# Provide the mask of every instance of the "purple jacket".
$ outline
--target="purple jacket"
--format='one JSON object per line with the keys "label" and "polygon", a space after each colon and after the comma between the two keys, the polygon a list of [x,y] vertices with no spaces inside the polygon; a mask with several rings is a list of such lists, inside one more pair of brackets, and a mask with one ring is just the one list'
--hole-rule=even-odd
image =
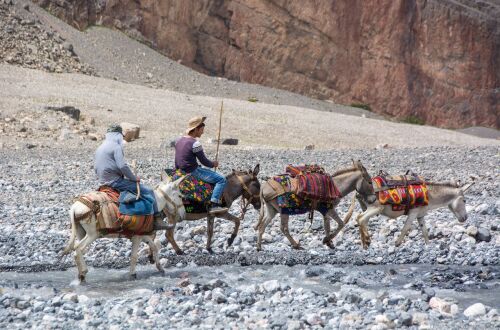
{"label": "purple jacket", "polygon": [[199,165],[198,166],[197,158],[205,167],[213,168],[214,166],[213,162],[208,159],[205,155],[202,147],[200,142],[194,138],[187,136],[183,136],[176,142],[175,147],[175,165],[176,169],[180,169],[188,173],[190,173],[197,169]]}

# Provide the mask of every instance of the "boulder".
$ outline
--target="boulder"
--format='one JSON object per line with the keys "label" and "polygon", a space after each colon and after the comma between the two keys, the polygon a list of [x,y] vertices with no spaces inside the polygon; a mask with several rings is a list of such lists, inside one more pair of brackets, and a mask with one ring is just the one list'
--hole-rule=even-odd
{"label": "boulder", "polygon": [[128,123],[124,122],[120,124],[123,130],[124,138],[125,141],[130,142],[139,138],[140,132],[140,126],[136,124]]}
{"label": "boulder", "polygon": [[55,106],[47,106],[46,109],[49,110],[60,112],[62,112],[66,114],[77,121],[79,121],[80,117],[80,110],[72,106],[59,106],[61,107]]}
{"label": "boulder", "polygon": [[223,140],[222,138],[221,144],[226,145],[238,145],[239,140],[235,138],[224,138]]}
{"label": "boulder", "polygon": [[486,314],[486,310],[485,306],[481,303],[475,303],[467,308],[464,312],[464,315],[469,318],[473,318],[479,316],[485,315]]}
{"label": "boulder", "polygon": [[473,237],[477,237],[476,236],[478,232],[478,228],[474,226],[469,226],[468,228],[467,226],[466,232],[469,236]]}

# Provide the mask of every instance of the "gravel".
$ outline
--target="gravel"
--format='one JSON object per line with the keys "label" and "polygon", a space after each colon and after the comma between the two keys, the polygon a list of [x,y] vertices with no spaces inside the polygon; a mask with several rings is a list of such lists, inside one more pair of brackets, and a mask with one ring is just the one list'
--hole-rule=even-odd
{"label": "gravel", "polygon": [[[402,173],[408,168],[436,181],[454,178],[465,180],[472,176],[480,179],[467,193],[469,217],[466,223],[460,224],[446,208],[431,213],[426,220],[432,240],[427,247],[416,228],[399,248],[394,248],[394,241],[402,227],[402,220],[373,219],[369,226],[373,241],[369,250],[362,250],[354,222],[336,239],[333,251],[320,243],[324,233],[321,224],[304,233],[307,226],[306,215],[293,217],[290,223],[291,234],[299,239],[306,251],[293,251],[280,231],[277,219],[267,230],[269,239],[258,254],[255,250],[255,233],[251,226],[257,221],[257,212],[252,208],[246,217],[234,246],[227,248],[225,243],[232,228],[231,223],[217,220],[213,246],[215,254],[211,255],[204,251],[205,234],[203,221],[180,223],[176,231],[177,241],[188,255],[177,257],[162,236],[161,262],[167,269],[167,277],[176,277],[173,283],[159,276],[154,288],[146,289],[151,280],[131,281],[142,294],[132,295],[122,292],[110,295],[100,286],[91,299],[79,297],[86,292],[85,287],[66,287],[75,274],[73,258],[59,259],[58,255],[69,238],[68,208],[73,196],[96,188],[92,165],[93,148],[63,148],[5,150],[0,165],[0,209],[0,287],[4,287],[0,300],[0,325],[33,326],[114,326],[127,319],[130,325],[163,326],[182,328],[200,325],[219,327],[238,324],[247,327],[389,327],[401,325],[454,327],[458,325],[488,327],[500,324],[497,311],[500,301],[489,294],[490,290],[498,290],[500,241],[498,212],[499,180],[498,148],[435,147],[415,149],[380,150],[339,150],[303,152],[290,150],[232,149],[221,155],[221,173],[227,173],[232,168],[250,168],[260,161],[262,178],[281,172],[285,164],[301,162],[322,164],[328,171],[349,166],[350,158],[361,159],[372,175],[382,168],[392,173]],[[88,280],[128,286],[127,281],[109,279],[114,269],[128,267],[131,244],[127,239],[101,239],[90,247],[85,259],[91,267]],[[138,159],[138,172],[151,185],[158,180],[161,169],[172,165],[172,151],[165,156],[155,156],[155,149],[132,144],[127,144],[127,157]],[[490,242],[477,240],[466,233],[470,226],[488,230],[491,236]],[[31,272],[61,270],[67,280],[60,285],[50,279],[60,277],[48,271],[45,281]],[[427,301],[438,293],[449,306],[439,309],[429,308]],[[470,318],[462,312],[473,303],[485,304],[485,313],[472,313]],[[10,276],[10,271],[27,272],[37,279],[31,282]],[[151,264],[139,269],[139,278],[155,272]],[[41,297],[33,287],[40,286],[51,294]],[[347,199],[338,208],[342,215],[348,210]],[[228,284],[228,279],[248,274],[246,278]],[[141,254],[139,264],[147,265],[147,255]],[[244,287],[250,279],[257,280],[256,286]],[[311,289],[309,283],[319,283],[323,289]],[[191,278],[201,267],[205,269],[198,278]],[[487,204],[491,212],[482,212],[481,204]],[[341,291],[330,292],[332,286],[340,285]],[[397,281],[396,276],[405,276],[405,282]],[[99,268],[107,270],[95,278]],[[211,282],[210,276],[217,276],[219,281]],[[206,151],[212,156],[214,151],[210,146]],[[236,205],[230,211],[239,214]],[[462,301],[464,291],[469,300]]]}

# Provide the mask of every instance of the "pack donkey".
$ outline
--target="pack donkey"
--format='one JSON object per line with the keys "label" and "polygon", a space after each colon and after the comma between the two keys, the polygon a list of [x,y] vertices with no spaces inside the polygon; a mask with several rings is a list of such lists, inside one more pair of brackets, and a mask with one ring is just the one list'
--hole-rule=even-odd
{"label": "pack donkey", "polygon": [[[364,196],[370,201],[374,201],[376,197],[374,194],[370,176],[360,161],[353,161],[353,167],[348,168],[337,171],[332,176],[334,183],[340,192],[341,196],[345,196],[355,190]],[[262,239],[265,229],[277,214],[280,213],[281,223],[281,231],[287,237],[293,249],[302,249],[299,243],[293,239],[289,232],[288,225],[290,215],[282,213],[277,201],[277,197],[267,200],[264,191],[270,191],[273,189],[267,182],[263,182],[261,190],[261,200],[262,206],[260,211],[258,223],[253,228],[258,231],[257,250],[261,252],[262,246]],[[332,240],[342,229],[352,215],[354,209],[355,199],[354,195],[348,212],[343,220],[340,218],[335,209],[338,205],[341,199],[336,200],[326,213],[323,218],[325,234],[323,241],[328,247],[333,248]],[[337,227],[333,234],[330,234],[330,219],[337,221]]]}
{"label": "pack donkey", "polygon": [[[105,237],[110,238],[117,238],[122,237],[117,233],[105,235],[98,232],[96,215],[93,210],[81,202],[76,200],[70,208],[70,216],[72,232],[70,240],[62,255],[63,256],[75,250],[75,259],[78,270],[78,279],[83,282],[88,271],[86,264],[83,257],[86,251],[93,241],[99,238]],[[167,209],[171,214],[175,214],[180,218],[184,217],[184,208],[182,202],[182,196],[178,187],[183,178],[181,178],[173,182],[169,180],[161,182],[154,191],[159,209]],[[165,273],[159,262],[158,253],[158,249],[154,242],[154,232],[150,235],[136,235],[131,237],[132,245],[132,249],[129,276],[136,279],[136,272],[135,270],[138,257],[137,255],[140,242],[144,241],[148,244],[152,253],[152,259],[161,273]],[[75,244],[76,237],[79,241]]]}
{"label": "pack donkey", "polygon": [[[453,180],[447,182],[438,183],[430,182],[426,182],[428,190],[428,205],[415,208],[409,210],[402,230],[395,243],[396,246],[401,245],[413,222],[417,220],[426,244],[429,242],[428,233],[424,220],[428,212],[435,209],[447,206],[461,223],[467,221],[467,216],[464,193],[475,183],[473,182],[460,186],[460,183]],[[365,250],[371,244],[371,239],[367,229],[368,221],[372,217],[380,214],[393,219],[397,218],[404,215],[405,211],[393,211],[392,205],[382,205],[378,199],[374,202],[370,202],[358,194],[357,198],[364,212],[357,216],[362,245]]]}
{"label": "pack donkey", "polygon": [[[251,204],[257,211],[261,207],[259,195],[260,189],[260,184],[257,176],[261,167],[258,163],[253,170],[243,171],[233,170],[232,173],[226,176],[226,185],[224,189],[223,196],[225,203],[229,209],[233,202],[241,196],[243,205],[241,217],[237,217],[228,212],[217,214],[216,217],[225,219],[234,223],[234,228],[232,233],[227,242],[230,247],[238,233],[241,221],[243,220],[248,205]],[[176,217],[167,210],[163,210],[167,215],[169,223],[174,225],[178,222],[185,220],[189,221],[193,221],[207,218],[207,239],[206,248],[209,253],[214,253],[211,247],[214,228],[214,222],[215,216],[207,213],[187,213],[182,217]],[[178,255],[184,254],[177,244],[174,238],[174,229],[166,230],[166,239],[172,246]]]}

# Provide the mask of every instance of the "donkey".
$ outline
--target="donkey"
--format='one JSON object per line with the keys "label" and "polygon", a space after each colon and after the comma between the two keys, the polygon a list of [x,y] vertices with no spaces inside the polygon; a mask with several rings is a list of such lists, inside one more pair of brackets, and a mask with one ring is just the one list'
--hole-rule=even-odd
{"label": "donkey", "polygon": [[[355,190],[372,202],[376,199],[371,182],[371,177],[359,160],[353,163],[353,167],[337,171],[332,176],[334,182],[341,194],[341,196],[345,196]],[[293,249],[302,249],[299,243],[294,240],[290,234],[288,229],[289,215],[281,213],[280,207],[278,206],[277,197],[266,201],[263,191],[273,188],[266,182],[262,184],[260,197],[263,205],[260,211],[258,223],[253,228],[258,231],[257,250],[261,251],[262,239],[265,229],[273,219],[276,214],[280,213],[281,223],[281,231],[288,239]],[[339,205],[340,199],[334,202],[332,206],[323,217],[325,236],[322,243],[333,249],[332,240],[342,229],[352,215],[354,209],[355,197],[353,197],[351,205],[343,221],[334,209]],[[330,219],[337,221],[337,227],[334,233],[330,235]]]}
{"label": "donkey", "polygon": [[[260,184],[257,176],[261,167],[258,163],[253,170],[247,171],[238,171],[233,169],[232,173],[226,176],[226,185],[224,189],[223,197],[229,209],[236,199],[242,196],[242,203],[246,204],[242,209],[242,213],[240,217],[236,217],[228,212],[217,214],[216,216],[233,222],[235,226],[233,232],[227,242],[230,247],[237,235],[240,226],[240,222],[243,220],[248,204],[252,204],[257,211],[261,207],[259,195],[260,188]],[[207,218],[207,239],[206,248],[209,253],[213,253],[211,246],[214,228],[214,223],[215,215],[208,214],[207,212],[201,213],[186,213],[185,216],[176,218],[171,215],[169,211],[164,211],[167,215],[170,224],[175,224],[184,220],[191,221]],[[166,230],[166,239],[172,246],[178,255],[184,254],[177,244],[174,238],[174,229]]]}
{"label": "donkey", "polygon": [[[93,241],[99,238],[105,237],[110,238],[120,238],[119,234],[115,233],[106,235],[100,234],[97,228],[97,220],[95,215],[92,210],[80,201],[75,201],[70,209],[70,215],[72,232],[70,240],[62,255],[63,256],[75,250],[75,259],[78,270],[78,277],[81,282],[85,282],[85,277],[88,271],[86,264],[83,257],[86,251]],[[184,178],[180,178],[174,182],[168,181],[161,182],[154,191],[159,209],[163,209],[168,210],[170,214],[174,214],[181,218],[185,216],[185,212],[182,202],[182,196],[178,187],[180,183]],[[131,279],[136,279],[136,265],[138,257],[137,255],[140,242],[143,241],[148,244],[152,253],[152,257],[158,270],[164,274],[164,270],[160,264],[158,254],[158,249],[154,242],[154,232],[150,235],[136,235],[131,237],[132,245],[132,249],[129,275]],[[84,217],[80,220],[75,222],[75,218],[80,218]],[[75,246],[75,238],[78,238],[78,242]]]}
{"label": "donkey", "polygon": [[[412,223],[416,218],[420,227],[426,244],[429,242],[428,233],[427,229],[425,225],[424,218],[429,211],[446,206],[451,210],[460,223],[466,222],[467,216],[464,194],[474,183],[474,182],[462,186],[453,180],[447,182],[439,183],[427,182],[428,192],[428,205],[411,209],[408,212],[406,221],[400,234],[395,243],[396,246],[400,246],[411,227]],[[364,212],[357,216],[362,245],[365,250],[372,243],[367,228],[368,221],[372,217],[381,214],[390,218],[394,219],[404,215],[404,210],[400,211],[392,211],[392,205],[381,205],[378,199],[374,202],[367,202],[362,196],[357,196],[362,208]]]}

